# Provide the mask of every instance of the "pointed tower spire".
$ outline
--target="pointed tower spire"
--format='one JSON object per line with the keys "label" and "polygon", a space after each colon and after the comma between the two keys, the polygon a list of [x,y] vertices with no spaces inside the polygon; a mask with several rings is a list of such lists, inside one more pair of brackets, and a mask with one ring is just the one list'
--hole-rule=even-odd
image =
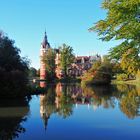
{"label": "pointed tower spire", "polygon": [[47,41],[47,39],[46,28],[45,29],[45,36],[44,36]]}
{"label": "pointed tower spire", "polygon": [[46,34],[46,27],[45,29],[45,36]]}
{"label": "pointed tower spire", "polygon": [[42,47],[47,49],[50,48],[50,45],[47,39],[46,29],[45,28],[44,38],[42,43]]}

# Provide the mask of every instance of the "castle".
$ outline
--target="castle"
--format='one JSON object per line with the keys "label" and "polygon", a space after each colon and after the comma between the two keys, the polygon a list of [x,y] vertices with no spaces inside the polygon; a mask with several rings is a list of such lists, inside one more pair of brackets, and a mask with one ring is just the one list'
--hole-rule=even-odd
{"label": "castle", "polygon": [[[93,63],[99,60],[101,60],[101,56],[97,55],[93,55],[95,56],[76,56],[75,59],[74,63],[72,64],[71,65],[68,69],[68,76],[75,78],[73,77],[79,77],[81,76],[88,70],[92,67]],[[42,44],[41,42],[40,57],[40,80],[45,80],[47,76],[46,70],[46,66],[44,62],[43,63],[43,58],[46,54],[49,48],[51,48],[51,47],[47,39],[46,31],[45,30],[45,34]],[[56,67],[55,71],[56,75],[57,78],[60,79],[64,77],[64,75],[63,71],[60,66],[61,61],[60,58],[61,58],[60,51],[59,49],[55,49],[56,55],[55,61]]]}

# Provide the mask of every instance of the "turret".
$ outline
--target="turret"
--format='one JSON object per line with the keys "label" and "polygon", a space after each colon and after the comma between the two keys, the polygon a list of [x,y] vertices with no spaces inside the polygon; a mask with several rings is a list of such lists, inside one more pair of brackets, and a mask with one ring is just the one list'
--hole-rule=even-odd
{"label": "turret", "polygon": [[46,65],[43,60],[46,55],[47,51],[50,47],[50,45],[47,39],[46,30],[45,33],[44,38],[41,44],[40,55],[40,80],[45,80],[47,75],[46,70]]}

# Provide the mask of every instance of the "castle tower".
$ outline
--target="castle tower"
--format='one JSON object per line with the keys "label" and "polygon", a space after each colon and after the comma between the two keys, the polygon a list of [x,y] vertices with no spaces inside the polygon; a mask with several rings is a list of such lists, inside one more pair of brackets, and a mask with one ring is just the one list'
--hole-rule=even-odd
{"label": "castle tower", "polygon": [[43,61],[45,54],[46,56],[47,51],[50,47],[50,44],[49,44],[47,39],[46,30],[45,33],[43,41],[41,44],[40,55],[40,80],[45,80],[47,75],[46,70],[46,66],[44,62]]}

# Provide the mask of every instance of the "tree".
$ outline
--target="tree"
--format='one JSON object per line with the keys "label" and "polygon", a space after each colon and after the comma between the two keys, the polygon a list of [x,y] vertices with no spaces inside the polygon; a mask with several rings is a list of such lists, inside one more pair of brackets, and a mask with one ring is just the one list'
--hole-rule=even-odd
{"label": "tree", "polygon": [[64,72],[64,74],[67,78],[68,73],[67,75],[67,70],[72,63],[74,62],[74,57],[75,59],[72,47],[65,44],[64,44],[60,47],[60,51],[61,55],[60,58],[61,56],[60,61],[60,63],[61,67]]}
{"label": "tree", "polygon": [[37,76],[40,77],[40,67],[37,71]]}
{"label": "tree", "polygon": [[118,40],[122,41],[121,42],[119,45],[112,48],[109,53],[110,57],[114,59],[121,60],[124,53],[126,53],[127,50],[133,48],[138,50],[134,52],[136,53],[134,54],[129,54],[129,60],[130,58],[134,58],[133,55],[134,55],[138,57],[138,55],[140,52],[140,9],[140,0],[104,0],[101,7],[107,11],[107,15],[105,19],[103,20],[98,21],[95,25],[88,30],[97,32],[103,41],[109,41],[113,39]]}
{"label": "tree", "polygon": [[28,74],[28,70],[29,62],[27,59],[20,56],[20,50],[16,47],[14,45],[14,41],[8,38],[8,37],[1,33],[0,36],[0,85],[1,91],[0,96],[3,97],[12,97],[25,96],[27,95],[26,90],[27,90]]}
{"label": "tree", "polygon": [[137,51],[139,50],[135,48],[130,48],[132,49],[129,49],[125,52],[124,53],[122,56],[121,62],[120,65],[121,67],[124,71],[125,72],[129,75],[135,77],[135,74],[136,76],[138,69],[139,71],[140,63],[140,56],[139,58]]}
{"label": "tree", "polygon": [[14,45],[14,41],[10,39],[6,36],[5,37],[4,35],[0,37],[0,68],[8,72],[15,70],[18,70],[24,72],[24,73],[27,72],[29,64],[29,61],[27,59],[20,56],[20,50],[16,47]]}
{"label": "tree", "polygon": [[55,60],[56,54],[54,50],[50,48],[50,50],[49,48],[46,54],[43,59],[43,61],[44,61],[46,65],[47,79],[47,80],[51,80],[55,79],[55,66],[56,68],[55,64]]}
{"label": "tree", "polygon": [[29,76],[32,77],[36,77],[37,75],[37,70],[35,68],[31,67],[29,70]]}
{"label": "tree", "polygon": [[92,68],[88,71],[96,70],[100,67],[102,62],[100,61],[102,60],[100,60],[96,61],[94,64],[93,62]]}
{"label": "tree", "polygon": [[105,85],[110,84],[111,81],[112,67],[110,62],[106,60],[106,61],[103,62],[99,61],[95,62],[92,67],[91,69],[90,69],[85,73],[84,74],[82,77],[82,85],[87,85],[85,86],[94,85]]}
{"label": "tree", "polygon": [[103,20],[98,21],[94,27],[90,28],[91,32],[93,30],[98,32],[98,35],[101,36],[101,39],[107,41],[108,41],[114,38],[114,39],[118,40],[123,39],[126,41],[131,40],[131,42],[134,41],[135,43],[139,43],[140,41],[140,32],[139,34],[140,26],[140,8],[139,10],[140,5],[140,1],[138,0],[116,0],[104,0],[104,2],[102,4],[102,8],[106,10],[107,10],[107,17]]}

